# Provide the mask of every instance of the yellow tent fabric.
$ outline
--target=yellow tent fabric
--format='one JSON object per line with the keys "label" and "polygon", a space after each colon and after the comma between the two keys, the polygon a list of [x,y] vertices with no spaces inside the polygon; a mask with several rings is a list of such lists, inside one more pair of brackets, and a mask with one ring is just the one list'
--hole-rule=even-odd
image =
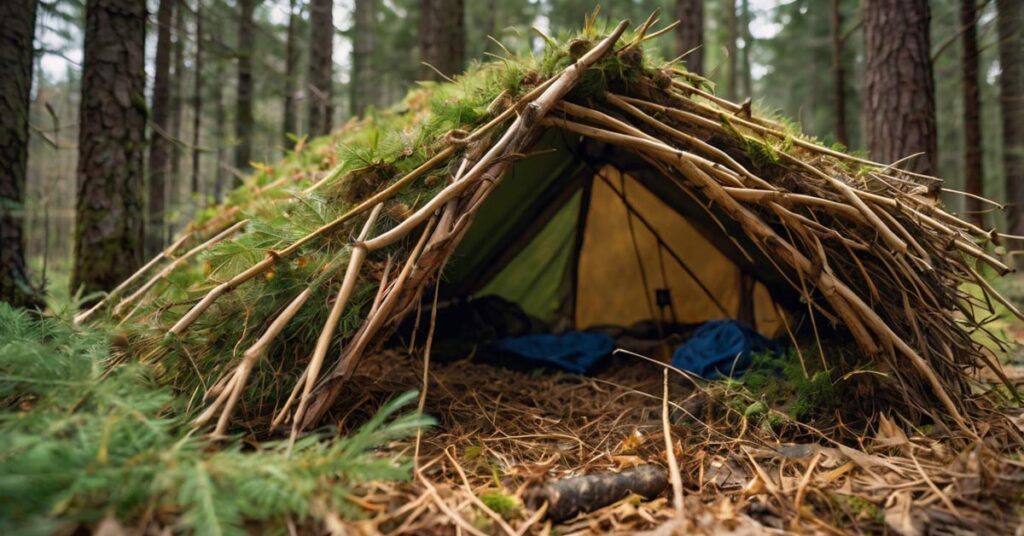
{"label": "yellow tent fabric", "polygon": [[[748,319],[759,332],[771,338],[783,332],[782,318],[766,287],[758,281],[744,285],[741,268],[702,235],[686,217],[664,202],[637,180],[609,165],[602,168],[593,178],[590,189],[580,189],[564,204],[520,252],[475,294],[479,296],[497,295],[519,304],[529,314],[544,321],[561,325],[567,314],[577,330],[600,325],[628,326],[647,320],[693,324],[720,318],[741,318],[746,288]],[[577,239],[581,204],[588,193],[582,243]],[[672,304],[659,307],[656,296],[660,292]],[[579,245],[578,260],[573,253]]]}
{"label": "yellow tent fabric", "polygon": [[[606,324],[627,326],[639,321],[656,319],[666,321],[674,320],[681,323],[696,323],[714,319],[738,317],[741,305],[741,270],[703,236],[686,218],[667,205],[633,178],[607,165],[595,176],[579,260],[575,320],[577,329]],[[753,289],[753,319],[759,332],[774,336],[782,325],[766,288],[758,282]],[[657,289],[668,290],[671,307],[659,307],[655,298]],[[686,268],[670,254],[669,249],[685,264]]]}

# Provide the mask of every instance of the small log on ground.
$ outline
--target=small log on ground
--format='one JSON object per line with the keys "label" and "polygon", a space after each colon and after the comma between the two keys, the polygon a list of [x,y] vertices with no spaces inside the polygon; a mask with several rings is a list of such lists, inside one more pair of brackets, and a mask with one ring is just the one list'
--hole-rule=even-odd
{"label": "small log on ground", "polygon": [[643,465],[617,473],[603,473],[548,482],[527,492],[525,499],[526,505],[533,509],[539,509],[546,501],[548,505],[547,518],[557,522],[571,518],[580,513],[590,512],[616,502],[634,493],[648,499],[652,499],[664,491],[668,484],[667,472],[663,467],[656,465]]}

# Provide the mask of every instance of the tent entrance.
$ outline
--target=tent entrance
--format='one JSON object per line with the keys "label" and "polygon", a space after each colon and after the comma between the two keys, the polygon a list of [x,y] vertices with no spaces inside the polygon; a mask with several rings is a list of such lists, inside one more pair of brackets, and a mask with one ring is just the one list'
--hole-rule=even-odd
{"label": "tent entrance", "polygon": [[[686,214],[665,202],[638,179],[607,164],[600,168],[568,166],[551,175],[563,175],[546,186],[560,193],[542,193],[544,207],[519,207],[528,216],[499,240],[487,266],[478,266],[476,283],[464,288],[462,294],[474,297],[497,296],[519,305],[527,314],[546,323],[554,331],[614,325],[626,327],[645,322],[663,325],[690,325],[714,319],[736,318],[753,326],[764,335],[775,336],[783,327],[780,311],[764,283],[714,245]],[[507,201],[496,191],[480,212],[504,213],[506,221],[514,219]],[[484,244],[484,240],[467,238],[471,243]]]}

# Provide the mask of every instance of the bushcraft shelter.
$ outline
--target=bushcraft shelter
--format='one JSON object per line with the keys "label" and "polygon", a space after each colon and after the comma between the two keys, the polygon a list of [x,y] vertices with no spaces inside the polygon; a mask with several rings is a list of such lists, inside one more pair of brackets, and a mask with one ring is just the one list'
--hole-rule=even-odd
{"label": "bushcraft shelter", "polygon": [[[378,349],[405,317],[427,327],[438,321],[431,305],[496,294],[518,305],[553,330],[638,323],[691,324],[718,318],[740,318],[764,334],[785,336],[800,327],[806,334],[835,329],[854,342],[885,385],[915,411],[972,433],[969,374],[982,365],[1002,373],[978,338],[984,315],[1001,305],[1019,315],[984,279],[982,270],[1009,271],[995,252],[999,236],[945,212],[940,203],[941,181],[827,148],[790,125],[715,96],[709,83],[672,62],[659,62],[643,53],[653,19],[627,34],[625,22],[609,29],[590,19],[580,34],[563,42],[550,41],[544,54],[506,57],[476,66],[449,83],[423,85],[395,107],[351,122],[327,138],[302,143],[282,163],[262,167],[222,205],[209,210],[176,242],[77,321],[108,317],[126,330],[125,358],[160,361],[165,380],[203,403],[194,423],[224,435],[237,423],[298,431],[318,424],[348,383],[363,356]],[[430,336],[411,342],[417,349],[430,344]]]}

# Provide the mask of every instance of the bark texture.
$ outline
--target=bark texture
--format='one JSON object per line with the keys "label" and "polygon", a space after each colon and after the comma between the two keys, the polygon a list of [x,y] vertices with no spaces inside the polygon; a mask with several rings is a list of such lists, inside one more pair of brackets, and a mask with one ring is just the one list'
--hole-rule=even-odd
{"label": "bark texture", "polygon": [[[997,21],[999,40],[999,61],[1001,66],[1000,85],[1000,98],[1002,110],[1003,140],[1003,158],[1007,203],[1007,222],[1008,234],[1024,235],[1024,4],[1018,0],[997,0],[998,17]],[[1016,260],[1017,269],[1024,269],[1024,255],[1017,255]],[[1010,245],[1017,249],[1024,249],[1024,241],[1019,240]]]}
{"label": "bark texture", "polygon": [[[332,0],[312,0],[310,5],[311,17],[310,52],[308,74],[309,124],[310,135],[317,136],[328,134],[332,127],[333,105],[333,37],[334,33]],[[357,18],[358,16],[359,0],[356,1]]]}
{"label": "bark texture", "polygon": [[847,125],[845,89],[845,70],[843,62],[844,43],[842,32],[842,20],[840,8],[840,0],[831,0],[831,29],[832,51],[833,85],[833,92],[835,111],[835,133],[837,141],[849,148],[849,139]]}
{"label": "bark texture", "polygon": [[[252,59],[254,51],[255,38],[254,33],[254,11],[257,0],[239,0],[239,30],[238,51],[235,132],[238,144],[235,150],[235,167],[244,174],[249,170],[252,157],[253,96]],[[236,186],[241,185],[241,179],[236,176],[235,181]]]}
{"label": "bark texture", "polygon": [[141,264],[143,251],[143,203],[145,132],[146,114],[144,56],[146,16],[145,3],[134,0],[87,0],[80,113],[79,156],[77,178],[77,204],[75,240],[75,260],[72,278],[72,290],[82,288],[87,293],[100,290],[109,290],[136,271]]}
{"label": "bark texture", "polygon": [[159,253],[165,245],[164,221],[166,208],[166,179],[169,171],[170,141],[167,136],[170,131],[169,124],[171,77],[171,30],[174,8],[178,0],[160,0],[157,15],[157,44],[155,60],[155,70],[150,119],[152,128],[149,150],[148,179],[148,214],[146,238],[146,257],[152,257]]}
{"label": "bark texture", "polygon": [[899,167],[920,173],[933,174],[937,146],[934,85],[930,55],[929,33],[930,11],[927,0],[864,0],[863,11],[865,42],[865,93],[863,110],[868,146],[872,159],[884,163],[890,163],[917,153],[923,153]]}
{"label": "bark texture", "polygon": [[[975,0],[961,0],[960,21],[963,29],[961,34],[962,50],[962,85],[964,106],[963,113],[965,168],[965,190],[969,193],[979,196],[983,195],[982,142],[981,123],[981,105],[979,93],[978,46],[977,41]],[[982,204],[977,198],[967,197],[965,201],[965,212],[969,220],[980,226],[984,226],[984,216]]]}
{"label": "bark texture", "polygon": [[285,68],[283,113],[282,126],[282,142],[284,148],[291,148],[293,144],[289,134],[298,134],[296,111],[297,77],[299,58],[299,49],[297,41],[297,36],[299,20],[299,15],[297,11],[297,0],[289,0],[289,18],[287,27]]}
{"label": "bark texture", "polygon": [[24,255],[23,217],[29,134],[28,125],[33,59],[33,39],[37,6],[36,0],[4,0],[0,5],[0,74],[0,123],[0,300],[17,307],[33,307],[42,305],[41,296],[29,282]]}
{"label": "bark texture", "polygon": [[438,72],[449,77],[459,73],[463,67],[465,33],[464,28],[464,0],[420,0],[419,48],[421,61],[433,67],[421,66],[420,77],[424,80],[441,80],[442,78]]}
{"label": "bark texture", "polygon": [[684,60],[686,67],[689,71],[700,75],[704,75],[704,17],[703,0],[676,0],[676,17],[680,22],[675,31],[676,39],[676,49],[679,54],[687,54]]}
{"label": "bark texture", "polygon": [[352,80],[350,100],[351,112],[352,116],[359,116],[363,114],[368,106],[374,102],[373,82],[375,78],[373,70],[372,54],[375,47],[374,40],[375,26],[376,0],[355,0],[355,6],[353,32]]}

